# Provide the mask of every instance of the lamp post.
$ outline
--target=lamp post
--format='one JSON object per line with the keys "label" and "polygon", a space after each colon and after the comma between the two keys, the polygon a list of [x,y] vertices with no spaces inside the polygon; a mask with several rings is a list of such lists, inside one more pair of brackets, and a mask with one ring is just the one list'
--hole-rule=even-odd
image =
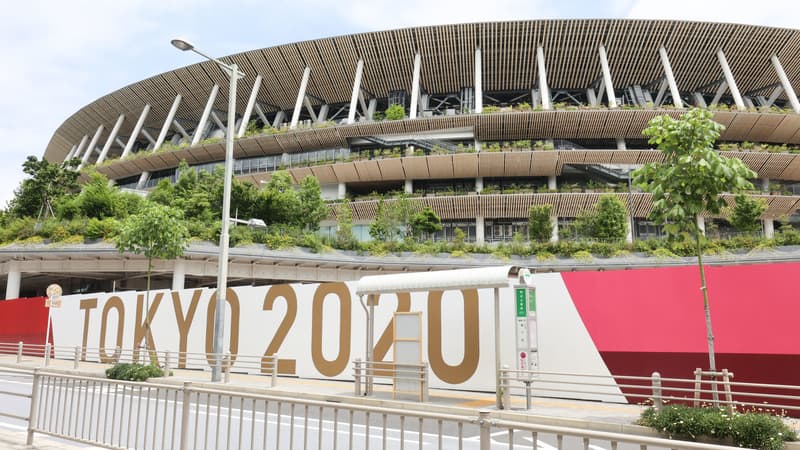
{"label": "lamp post", "polygon": [[228,267],[230,212],[231,186],[233,173],[233,139],[235,124],[236,91],[238,79],[244,78],[244,74],[240,72],[236,64],[226,64],[197,50],[194,45],[183,39],[173,39],[170,44],[183,51],[192,51],[217,64],[228,76],[230,81],[229,88],[228,111],[226,137],[226,147],[224,177],[224,183],[221,230],[218,261],[217,294],[217,301],[215,307],[213,349],[212,383],[221,381],[224,330]]}

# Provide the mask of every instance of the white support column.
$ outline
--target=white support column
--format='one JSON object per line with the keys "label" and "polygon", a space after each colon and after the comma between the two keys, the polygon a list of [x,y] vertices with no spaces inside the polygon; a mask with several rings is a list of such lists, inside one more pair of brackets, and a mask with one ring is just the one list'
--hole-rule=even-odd
{"label": "white support column", "polygon": [[619,150],[627,150],[626,142],[624,138],[616,138],[616,143],[618,151]]}
{"label": "white support column", "polygon": [[346,194],[347,192],[346,187],[346,183],[342,182],[338,183],[337,199],[342,200],[346,198]]}
{"label": "white support column", "polygon": [[273,121],[272,127],[277,129],[278,128],[282,125],[285,120],[286,115],[285,114],[283,110],[277,112]]}
{"label": "white support column", "polygon": [[741,111],[747,110],[745,106],[729,65],[722,49],[720,47],[716,54],[732,96],[737,107]]}
{"label": "white support column", "polygon": [[483,177],[477,177],[475,180],[475,189],[477,193],[483,192],[482,191],[484,187],[484,181]]}
{"label": "white support column", "polygon": [[557,179],[556,175],[549,175],[548,178],[548,190],[557,190]]}
{"label": "white support column", "polygon": [[631,214],[627,214],[626,220],[627,222],[627,229],[625,241],[628,243],[632,243],[633,241],[633,218],[629,215]]}
{"label": "white support column", "polygon": [[81,157],[83,151],[87,144],[89,139],[88,135],[84,135],[79,144],[75,152],[72,156],[72,158],[76,158]]}
{"label": "white support column", "polygon": [[772,55],[770,59],[775,70],[779,78],[781,85],[786,93],[786,94],[791,106],[795,113],[800,114],[800,103],[796,94],[780,62],[777,55]]}
{"label": "white support column", "polygon": [[91,140],[84,153],[80,164],[78,167],[79,169],[86,164],[90,155],[95,148],[99,140],[100,136],[104,129],[104,125],[100,124],[97,129]]}
{"label": "white support column", "polygon": [[475,237],[476,239],[475,243],[479,245],[484,244],[485,240],[485,221],[484,217],[480,216],[476,216],[475,222],[476,224],[476,233]]}
{"label": "white support column", "polygon": [[162,146],[168,132],[173,121],[178,108],[182,99],[182,97],[179,93],[175,98],[166,118],[164,123],[157,138],[152,151],[154,153]]}
{"label": "white support column", "polygon": [[257,114],[262,121],[265,125],[269,124],[269,121],[260,105],[256,102],[254,108]]}
{"label": "white support column", "polygon": [[659,49],[659,53],[662,65],[670,90],[675,107],[682,109],[683,105],[673,71],[665,49],[662,45]]}
{"label": "white support column", "polygon": [[413,192],[413,180],[411,179],[408,179],[404,180],[404,192],[408,194],[412,194]]}
{"label": "white support column", "polygon": [[663,102],[664,95],[669,84],[666,79],[662,79],[662,80],[659,86],[658,92],[654,101],[653,102],[654,106],[660,106]]}
{"label": "white support column", "polygon": [[329,110],[329,105],[327,104],[322,104],[320,107],[317,117],[317,122],[324,122],[326,121]]}
{"label": "white support column", "polygon": [[375,114],[377,106],[377,99],[373,98],[374,99],[370,99],[368,104],[367,111],[367,116],[368,120],[372,120]]}
{"label": "white support column", "polygon": [[65,161],[72,159],[73,154],[77,148],[78,147],[75,143],[65,157],[64,160]]}
{"label": "white support column", "polygon": [[306,95],[303,100],[304,105],[311,118],[314,123],[318,122],[318,119],[309,98]]}
{"label": "white support column", "polygon": [[411,96],[409,112],[409,118],[413,119],[417,117],[418,107],[419,103],[420,83],[421,59],[421,55],[417,52],[414,58],[412,77]]}
{"label": "white support column", "polygon": [[695,106],[703,108],[707,108],[707,105],[705,100],[703,96],[698,92],[694,92],[693,94],[692,92],[692,97],[694,100]]}
{"label": "white support column", "polygon": [[175,260],[174,264],[172,282],[172,291],[178,291],[183,290],[185,286],[185,282],[186,266],[185,260],[179,258]]}
{"label": "white support column", "polygon": [[262,75],[257,75],[247,104],[244,113],[242,117],[241,124],[238,132],[237,137],[241,138],[244,134],[249,123],[260,87],[262,80]]}
{"label": "white support column", "polygon": [[307,65],[303,72],[293,113],[290,124],[290,129],[296,129],[297,127],[303,102],[309,79],[311,69]]}
{"label": "white support column", "polygon": [[210,93],[206,104],[192,138],[190,146],[196,145],[203,139],[203,135],[217,95],[219,90],[219,86],[215,84]]}
{"label": "white support column", "polygon": [[763,221],[764,236],[769,239],[773,238],[774,236],[774,220],[770,218],[764,218]]}
{"label": "white support column", "polygon": [[100,154],[97,159],[96,164],[100,164],[104,161],[111,146],[114,143],[120,128],[124,121],[126,115],[121,114],[118,118],[103,147]]}
{"label": "white support column", "polygon": [[223,132],[223,136],[227,134],[227,126],[221,119],[217,114],[216,112],[212,110],[210,114],[210,117],[219,130]]}
{"label": "white support column", "polygon": [[357,106],[359,98],[360,89],[363,73],[364,62],[360,58],[357,63],[356,70],[354,78],[353,86],[349,108],[348,114],[347,123],[350,124],[354,123],[357,111]]}
{"label": "white support column", "polygon": [[713,97],[711,102],[710,105],[712,107],[716,106],[728,88],[728,85],[726,81],[722,81],[718,87],[714,97]]}
{"label": "white support column", "polygon": [[173,119],[172,124],[178,132],[182,137],[182,139],[184,139],[188,142],[191,138],[187,131],[186,130],[180,123],[177,119]]}
{"label": "white support column", "polygon": [[481,49],[477,46],[475,50],[474,71],[474,84],[475,106],[475,113],[480,114],[482,111],[483,102],[482,101],[483,94],[482,93],[482,62]]}
{"label": "white support column", "polygon": [[545,61],[543,51],[543,49],[540,45],[537,49],[537,64],[538,74],[539,90],[543,109],[548,110],[552,109],[551,97],[547,80]]}
{"label": "white support column", "polygon": [[591,106],[595,106],[599,105],[599,101],[595,92],[593,88],[589,88],[586,90],[587,100],[588,104]]}
{"label": "white support column", "polygon": [[773,92],[767,100],[766,102],[767,103],[762,106],[768,107],[767,108],[771,107],[778,98],[784,91],[784,88],[781,86],[777,86],[773,91]]}
{"label": "white support column", "polygon": [[137,138],[142,129],[142,128],[151,108],[149,104],[146,104],[139,117],[130,136],[121,156],[121,159],[123,159],[131,152]]}
{"label": "white support column", "polygon": [[553,242],[558,242],[559,240],[558,218],[557,216],[552,216],[551,218],[552,228],[551,237],[550,241]]}
{"label": "white support column", "polygon": [[761,191],[765,192],[769,192],[770,190],[769,186],[770,182],[770,179],[767,177],[761,179]]}
{"label": "white support column", "polygon": [[153,137],[146,128],[141,129],[141,133],[149,142],[151,146],[151,149],[155,148],[156,138]]}
{"label": "white support column", "polygon": [[703,216],[699,215],[698,215],[696,219],[698,229],[699,229],[701,234],[705,236],[706,229],[705,228],[705,220]]}
{"label": "white support column", "polygon": [[608,104],[610,108],[616,108],[617,106],[616,97],[613,85],[605,47],[601,44],[598,49],[600,57],[601,67],[608,100]]}
{"label": "white support column", "polygon": [[21,281],[21,274],[20,270],[16,261],[10,261],[9,264],[9,269],[7,277],[7,283],[6,287],[5,300],[15,299],[19,298],[20,293]]}

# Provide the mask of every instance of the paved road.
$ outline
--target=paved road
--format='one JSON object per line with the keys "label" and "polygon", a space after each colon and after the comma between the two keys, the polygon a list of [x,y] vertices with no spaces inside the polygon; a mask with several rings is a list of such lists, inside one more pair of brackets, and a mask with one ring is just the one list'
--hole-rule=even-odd
{"label": "paved road", "polygon": [[[472,423],[459,424],[445,421],[425,420],[421,425],[418,419],[410,417],[385,416],[377,413],[351,412],[334,403],[324,409],[284,403],[231,399],[214,395],[201,394],[193,396],[189,424],[190,448],[229,449],[249,448],[256,449],[379,449],[384,448],[479,449],[479,427]],[[60,386],[56,384],[45,386],[44,405],[63,402],[67,411],[62,414],[48,413],[43,426],[96,442],[102,441],[123,447],[142,449],[165,449],[177,447],[178,433],[182,412],[180,395],[177,390],[159,391],[145,387],[122,392],[103,390],[94,385]],[[532,449],[535,438],[539,449],[550,450],[557,448],[557,438],[552,435],[533,436],[529,433],[516,432],[512,435],[501,429],[492,433],[492,449],[508,449],[512,439],[514,449]],[[0,390],[31,392],[31,377],[0,373]],[[26,416],[28,409],[28,399],[15,397],[0,398],[0,411]],[[583,448],[583,440],[575,437],[564,437],[563,449]],[[0,416],[0,427],[24,428],[24,422]],[[592,442],[591,450],[611,449],[609,442]],[[620,444],[619,449],[634,450],[639,446]],[[55,394],[62,387],[67,387],[62,400]]]}

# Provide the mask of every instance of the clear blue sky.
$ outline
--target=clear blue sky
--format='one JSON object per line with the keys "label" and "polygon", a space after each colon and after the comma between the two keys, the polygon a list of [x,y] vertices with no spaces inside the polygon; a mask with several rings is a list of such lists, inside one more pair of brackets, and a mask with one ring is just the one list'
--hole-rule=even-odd
{"label": "clear blue sky", "polygon": [[0,167],[0,207],[5,205],[22,178],[21,165],[27,155],[41,156],[55,129],[71,114],[97,98],[132,82],[198,61],[194,54],[177,52],[168,42],[174,37],[188,38],[211,55],[222,56],[252,49],[329,36],[422,25],[497,20],[555,18],[629,18],[678,19],[733,22],[800,28],[800,0],[675,0],[665,1],[643,0],[550,1],[540,0],[358,0],[277,0],[267,1],[245,0],[124,0],[108,1],[75,0],[65,1],[27,0],[7,2],[0,13],[0,55],[3,61],[0,78],[4,91],[0,97],[0,139],[3,157]]}

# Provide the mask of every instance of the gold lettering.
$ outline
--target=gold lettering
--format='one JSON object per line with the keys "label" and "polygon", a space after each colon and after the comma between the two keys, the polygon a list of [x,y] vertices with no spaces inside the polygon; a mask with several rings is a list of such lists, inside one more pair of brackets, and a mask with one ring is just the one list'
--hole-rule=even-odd
{"label": "gold lettering", "polygon": [[463,342],[464,355],[460,364],[451,366],[444,361],[442,348],[442,291],[430,291],[428,297],[428,356],[431,368],[438,378],[449,384],[460,384],[472,377],[477,369],[480,355],[479,338],[479,312],[478,293],[476,289],[462,290],[463,300],[464,329]]}
{"label": "gold lettering", "polygon": [[203,290],[198,289],[193,292],[186,314],[184,316],[180,295],[176,290],[171,293],[179,334],[179,353],[178,368],[186,368],[186,358],[188,334]]}
{"label": "gold lettering", "polygon": [[[268,311],[272,311],[276,298],[284,298],[287,307],[286,312],[263,356],[261,362],[261,373],[269,373],[271,369],[270,360],[272,355],[276,354],[280,348],[288,334],[295,320],[297,313],[297,297],[293,288],[287,284],[271,286],[265,296],[263,304],[263,310]],[[277,363],[277,371],[281,374],[288,374],[292,375],[296,374],[296,359],[279,359]]]}
{"label": "gold lettering", "polygon": [[[239,331],[240,309],[238,297],[232,288],[226,289],[226,302],[230,307],[231,312],[230,317],[230,339],[229,352],[231,356],[230,363],[231,367],[235,363],[238,352]],[[215,292],[210,299],[207,310],[206,333],[206,356],[209,366],[213,366],[213,358],[211,354],[213,353],[214,323],[215,309],[217,301],[217,293]]]}
{"label": "gold lettering", "polygon": [[150,362],[158,362],[155,343],[151,329],[151,324],[163,296],[163,291],[155,295],[150,304],[149,308],[146,312],[146,317],[143,322],[143,311],[145,307],[145,294],[139,294],[137,297],[136,318],[136,322],[134,326],[134,342],[133,355],[134,361],[139,361],[139,347],[144,339],[145,340],[149,355]]}
{"label": "gold lettering", "polygon": [[84,323],[82,341],[81,360],[84,361],[86,360],[86,351],[88,343],[88,335],[90,319],[90,314],[91,310],[97,308],[97,298],[81,299],[79,305],[79,309],[85,310],[84,317]]}
{"label": "gold lettering", "polygon": [[[124,318],[125,314],[124,305],[121,298],[117,296],[112,296],[105,302],[102,313],[99,347],[99,355],[101,363],[114,363],[119,355],[117,349],[121,349],[123,340],[124,322]],[[110,355],[106,353],[106,347],[105,343],[107,326],[108,315],[111,309],[116,309],[118,317],[116,342],[114,353]]]}
{"label": "gold lettering", "polygon": [[[350,356],[351,312],[351,299],[349,290],[344,283],[338,282],[336,283],[323,283],[319,285],[314,294],[312,308],[311,348],[312,360],[317,370],[324,376],[333,377],[338,375],[345,370]],[[338,297],[340,314],[339,333],[339,350],[337,356],[334,360],[326,360],[322,352],[323,332],[323,304],[328,294],[333,294]]]}

